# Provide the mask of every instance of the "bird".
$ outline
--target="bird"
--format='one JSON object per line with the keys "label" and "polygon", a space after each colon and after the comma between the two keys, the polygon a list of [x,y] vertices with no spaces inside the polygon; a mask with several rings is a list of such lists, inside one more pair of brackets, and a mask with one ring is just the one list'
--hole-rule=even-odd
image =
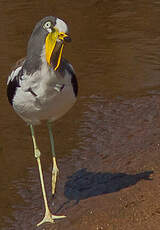
{"label": "bird", "polygon": [[43,219],[36,225],[38,226],[46,222],[54,223],[56,219],[61,219],[67,216],[57,216],[52,214],[49,208],[45,187],[43,175],[40,158],[41,153],[36,143],[35,128],[36,125],[40,125],[42,122],[46,122],[48,128],[51,146],[51,150],[53,162],[52,175],[52,191],[53,197],[55,193],[57,177],[59,170],[57,165],[54,144],[54,140],[52,130],[52,123],[68,112],[76,102],[78,93],[78,84],[75,72],[73,66],[62,56],[64,45],[72,41],[69,33],[68,26],[62,19],[54,16],[48,16],[41,19],[35,26],[28,41],[26,53],[26,57],[19,60],[12,69],[8,78],[7,85],[7,92],[8,100],[14,110],[27,124],[30,128],[33,145],[34,155],[37,161],[38,165],[41,186],[45,209],[45,213]]}

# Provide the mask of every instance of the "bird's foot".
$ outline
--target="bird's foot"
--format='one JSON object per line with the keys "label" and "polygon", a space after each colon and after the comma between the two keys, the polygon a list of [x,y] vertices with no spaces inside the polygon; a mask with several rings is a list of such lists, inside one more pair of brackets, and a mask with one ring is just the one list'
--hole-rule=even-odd
{"label": "bird's foot", "polygon": [[66,216],[60,216],[52,215],[50,211],[48,210],[47,210],[43,219],[40,223],[37,224],[37,227],[44,223],[48,222],[51,223],[55,223],[55,220],[66,218]]}
{"label": "bird's foot", "polygon": [[56,194],[55,193],[56,184],[58,173],[59,175],[59,170],[57,166],[53,168],[52,173],[52,195]]}

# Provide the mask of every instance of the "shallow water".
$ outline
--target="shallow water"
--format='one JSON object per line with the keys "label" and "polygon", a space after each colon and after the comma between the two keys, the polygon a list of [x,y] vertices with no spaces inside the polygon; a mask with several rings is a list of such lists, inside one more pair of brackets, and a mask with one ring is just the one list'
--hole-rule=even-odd
{"label": "shallow water", "polygon": [[[0,118],[0,196],[0,230],[23,229],[35,229],[35,225],[42,214],[42,199],[36,162],[33,155],[30,133],[24,122],[16,115],[7,101],[6,94],[6,81],[10,68],[17,60],[25,55],[27,42],[34,26],[37,21],[47,15],[55,15],[63,19],[68,23],[72,37],[72,43],[65,47],[65,57],[74,65],[79,83],[79,99],[73,109],[63,118],[54,124],[54,129],[57,154],[59,161],[64,158],[69,159],[72,154],[82,153],[87,155],[87,153],[94,150],[96,154],[103,152],[106,148],[105,142],[108,130],[104,130],[103,135],[98,130],[99,124],[102,128],[104,120],[104,126],[108,116],[103,109],[103,105],[112,99],[123,99],[133,97],[139,97],[144,95],[159,94],[160,78],[159,72],[160,29],[159,25],[160,17],[160,5],[159,1],[155,0],[151,2],[143,0],[139,1],[123,0],[111,1],[105,0],[71,1],[67,0],[53,1],[32,1],[19,0],[11,1],[4,0],[0,2],[0,12],[1,18],[0,35],[1,39],[0,44],[1,53],[0,57],[1,69],[1,76],[0,105],[1,109]],[[47,130],[44,124],[37,128],[38,143],[42,152],[42,160],[48,189],[50,181],[51,161],[49,141]],[[76,170],[82,167],[77,160]],[[57,194],[58,204],[61,204],[61,199]],[[63,174],[63,165],[60,164],[61,173]],[[97,113],[97,108],[101,109],[101,114]],[[63,193],[63,186],[58,189]],[[69,163],[66,159],[66,164]]]}

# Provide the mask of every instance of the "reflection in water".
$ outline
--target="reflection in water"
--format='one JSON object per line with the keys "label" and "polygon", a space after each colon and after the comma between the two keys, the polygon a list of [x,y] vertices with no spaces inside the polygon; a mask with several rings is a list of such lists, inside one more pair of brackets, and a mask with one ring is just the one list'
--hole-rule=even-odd
{"label": "reflection in water", "polygon": [[[133,119],[128,122],[125,128],[118,119],[119,113],[123,115],[123,104],[119,107],[105,107],[111,98],[135,97],[142,95],[159,93],[159,61],[160,39],[159,35],[160,3],[156,0],[148,2],[143,0],[139,1],[123,0],[114,1],[102,0],[77,1],[61,0],[56,2],[47,0],[43,1],[36,0],[32,1],[20,0],[4,0],[0,2],[1,22],[0,32],[1,38],[0,44],[1,54],[0,58],[1,64],[1,88],[0,93],[1,97],[0,130],[0,199],[0,228],[6,230],[17,229],[34,229],[34,225],[39,220],[42,213],[41,206],[41,197],[39,181],[32,149],[30,134],[23,122],[12,110],[7,102],[5,90],[6,79],[11,66],[18,59],[24,56],[28,39],[33,27],[37,21],[47,15],[56,15],[66,20],[70,28],[73,43],[65,49],[65,55],[75,67],[80,86],[80,94],[78,103],[66,116],[55,124],[55,142],[59,160],[66,158],[65,164],[60,165],[61,171],[67,172],[61,175],[61,182],[65,180],[67,175],[71,175],[71,165],[74,172],[85,166],[79,160],[81,151],[86,155],[91,152],[98,153],[106,150],[110,154],[116,152],[112,147],[116,145],[117,150],[120,144],[119,132],[122,131],[124,135],[128,135],[122,144],[126,143],[129,137],[135,146],[131,133],[134,124],[138,126],[140,112],[137,116],[137,123],[133,123]],[[39,144],[43,154],[42,159],[48,187],[50,189],[50,171],[51,157],[47,131],[44,124],[42,127],[37,127],[37,137],[41,132]],[[63,202],[60,197],[56,197],[55,207],[57,210]],[[146,113],[150,129],[152,120],[156,115]],[[127,108],[132,118],[134,105],[128,103]],[[58,193],[63,194],[64,188],[60,183]],[[72,153],[77,159],[76,164],[72,164]],[[51,204],[53,199],[49,198]]]}

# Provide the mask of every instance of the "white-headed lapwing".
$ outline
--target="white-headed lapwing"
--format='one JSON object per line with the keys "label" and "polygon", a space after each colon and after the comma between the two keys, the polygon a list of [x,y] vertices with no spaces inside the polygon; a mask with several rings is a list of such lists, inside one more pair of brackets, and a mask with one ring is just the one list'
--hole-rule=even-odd
{"label": "white-headed lapwing", "polygon": [[45,215],[42,221],[37,226],[45,222],[49,222],[53,223],[55,219],[63,218],[66,216],[58,216],[52,215],[49,209],[45,189],[40,159],[41,154],[36,143],[34,128],[35,125],[39,125],[43,121],[47,121],[51,145],[51,149],[53,158],[52,185],[52,193],[54,196],[57,175],[58,171],[54,147],[51,123],[63,116],[74,104],[76,102],[78,90],[78,86],[74,70],[71,64],[66,60],[62,56],[64,44],[71,41],[71,39],[68,33],[68,28],[65,22],[58,18],[52,16],[48,16],[39,21],[36,25],[28,42],[27,53],[25,58],[20,60],[19,62],[12,71],[8,79],[7,86],[7,90],[8,100],[17,114],[30,126],[33,143],[35,157],[37,159],[45,207]]}

